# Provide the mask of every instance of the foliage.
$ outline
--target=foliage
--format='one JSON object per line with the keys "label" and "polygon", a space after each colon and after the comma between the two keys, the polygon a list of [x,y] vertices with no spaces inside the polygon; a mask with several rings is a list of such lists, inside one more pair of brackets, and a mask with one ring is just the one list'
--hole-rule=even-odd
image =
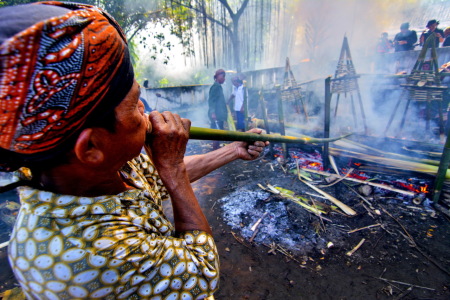
{"label": "foliage", "polygon": [[0,1],[0,7],[7,6],[16,5],[25,4],[33,2],[39,2],[35,0],[34,1],[30,0],[2,0],[4,1]]}
{"label": "foliage", "polygon": [[160,87],[165,87],[169,86],[169,81],[168,79],[164,77],[165,78],[160,79],[159,82],[158,81]]}
{"label": "foliage", "polygon": [[[229,56],[230,60],[234,61],[234,66],[239,72],[241,68],[241,53],[239,29],[239,22],[240,18],[247,7],[249,0],[232,1],[224,0],[211,1],[173,0],[166,0],[165,3],[166,14],[174,21],[171,28],[173,34],[180,38],[181,42],[185,49],[192,51],[192,38],[194,33],[199,33],[203,42],[203,50],[207,66],[209,57],[213,55],[212,60],[215,61],[215,47],[216,37],[229,39],[223,42],[232,45],[233,53],[226,53],[224,48],[220,49],[219,55],[224,56]],[[212,43],[212,54],[208,42],[209,39]],[[196,32],[192,29],[195,27],[199,30]],[[190,54],[189,52],[184,54]]]}
{"label": "foliage", "polygon": [[[164,14],[163,10],[159,9],[160,1],[136,0],[131,1],[115,0],[76,0],[76,2],[93,5],[100,7],[112,15],[115,20],[120,24],[130,43],[130,51],[132,54],[133,65],[137,63],[138,57],[135,53],[135,48],[137,44],[132,40],[140,33],[145,33],[140,36],[138,43],[151,49],[152,53],[153,60],[158,56],[164,55],[166,62],[170,57],[165,52],[171,50],[172,46],[170,42],[166,42],[164,34],[151,31],[146,31],[147,25],[154,22],[166,22],[166,18]],[[0,6],[23,4],[40,1],[34,0],[10,0],[6,1],[0,1]],[[153,40],[157,42],[147,46],[148,40]]]}

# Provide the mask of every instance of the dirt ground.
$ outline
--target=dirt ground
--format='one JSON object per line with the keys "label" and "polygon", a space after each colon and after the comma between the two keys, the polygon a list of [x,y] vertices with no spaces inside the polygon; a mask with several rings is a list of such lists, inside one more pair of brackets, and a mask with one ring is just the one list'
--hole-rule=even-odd
{"label": "dirt ground", "polygon": [[[215,299],[406,299],[450,299],[450,220],[443,215],[421,206],[414,207],[403,198],[396,199],[396,193],[368,197],[374,209],[365,210],[361,201],[354,193],[350,194],[347,186],[341,182],[325,190],[353,208],[358,214],[351,218],[335,211],[327,215],[331,222],[323,220],[322,229],[317,231],[318,218],[286,200],[270,197],[259,206],[266,206],[271,202],[277,201],[284,204],[291,220],[291,228],[286,230],[298,231],[299,243],[305,244],[306,251],[289,251],[286,255],[280,252],[275,239],[273,246],[251,242],[240,234],[238,229],[231,228],[224,219],[224,202],[218,200],[236,191],[244,191],[259,183],[277,185],[288,188],[301,194],[306,189],[295,175],[284,171],[267,158],[252,162],[235,161],[194,183],[196,193],[208,217],[219,250],[221,262],[221,284]],[[366,240],[351,257],[345,254],[357,245],[362,239]],[[376,224],[381,225],[349,233],[350,229],[356,229]],[[203,147],[197,144],[191,151],[198,151]],[[327,248],[328,242],[332,242],[334,246]],[[380,215],[375,214],[368,211],[378,211]],[[262,229],[257,235],[264,234]],[[267,217],[260,224],[267,222]]]}
{"label": "dirt ground", "polygon": [[[277,185],[287,188],[299,194],[305,194],[308,188],[298,180],[297,175],[285,171],[269,157],[250,162],[236,161],[216,171],[194,183],[194,189],[209,220],[220,253],[221,271],[220,289],[215,296],[217,300],[240,299],[366,299],[450,299],[450,219],[421,205],[416,207],[394,193],[368,196],[372,209],[352,192],[345,183],[340,182],[324,190],[333,195],[357,211],[357,216],[350,217],[338,212],[331,212],[322,221],[294,203],[276,196],[268,196],[261,200],[248,213],[242,212],[242,223],[237,228],[232,226],[226,218],[227,197],[254,189],[258,190],[257,183]],[[286,210],[285,218],[288,226],[281,229],[296,240],[297,246],[290,249],[282,243],[281,236],[270,241],[267,237],[261,241],[269,224],[281,224],[281,220],[271,217],[271,204]],[[14,288],[17,284],[7,262],[5,247],[0,252],[0,292]],[[261,221],[260,230],[251,242],[239,227],[245,228],[255,223],[249,216],[260,216],[264,210],[270,214]],[[187,149],[192,154],[209,151],[208,142],[193,142]],[[0,242],[7,241],[9,233],[5,224],[1,224]],[[346,255],[363,239],[363,244],[350,256]],[[371,225],[376,226],[350,233],[348,231]],[[14,197],[13,193],[1,197]]]}

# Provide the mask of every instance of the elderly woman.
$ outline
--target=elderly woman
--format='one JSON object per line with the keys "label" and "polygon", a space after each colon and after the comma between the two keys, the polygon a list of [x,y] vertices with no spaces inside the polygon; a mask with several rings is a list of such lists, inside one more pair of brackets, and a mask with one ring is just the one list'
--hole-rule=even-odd
{"label": "elderly woman", "polygon": [[[32,171],[28,184],[19,189],[21,207],[9,245],[9,260],[18,281],[29,299],[63,299],[86,298],[119,299],[161,298],[176,299],[202,299],[213,294],[218,287],[219,265],[216,247],[206,218],[201,210],[190,183],[211,171],[235,159],[256,159],[266,143],[233,143],[216,151],[197,156],[184,157],[191,122],[169,112],[144,114],[144,106],[139,100],[139,86],[134,79],[125,37],[117,23],[107,14],[94,6],[50,1],[0,9],[0,166],[2,171],[13,171],[24,167]],[[169,198],[173,206],[175,227],[167,220],[160,203]],[[139,154],[144,146],[148,155]]]}

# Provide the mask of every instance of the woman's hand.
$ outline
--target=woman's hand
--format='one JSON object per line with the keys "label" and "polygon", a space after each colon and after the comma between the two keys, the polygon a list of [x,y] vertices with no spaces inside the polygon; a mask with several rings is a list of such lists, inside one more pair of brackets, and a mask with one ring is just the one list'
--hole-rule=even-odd
{"label": "woman's hand", "polygon": [[183,162],[187,142],[189,138],[189,132],[191,123],[190,120],[182,118],[177,114],[166,111],[161,113],[154,111],[149,114],[149,120],[151,124],[151,131],[147,134],[146,143],[146,149],[155,165],[158,169],[162,167],[173,167]]}
{"label": "woman's hand", "polygon": [[[257,141],[252,143],[246,142],[235,142],[231,144],[235,147],[236,155],[237,153],[238,158],[245,160],[253,160],[259,157],[260,154],[269,143],[270,142]],[[255,128],[248,131],[247,132],[255,133],[260,134],[262,131],[262,129]]]}

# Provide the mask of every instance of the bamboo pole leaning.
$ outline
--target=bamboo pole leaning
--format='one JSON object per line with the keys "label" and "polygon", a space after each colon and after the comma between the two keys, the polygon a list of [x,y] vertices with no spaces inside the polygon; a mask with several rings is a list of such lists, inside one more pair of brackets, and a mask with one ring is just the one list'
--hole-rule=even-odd
{"label": "bamboo pole leaning", "polygon": [[247,142],[264,141],[268,141],[274,143],[295,143],[302,144],[325,143],[332,142],[349,136],[351,134],[348,134],[334,138],[327,138],[299,137],[288,136],[273,134],[260,134],[248,132],[241,132],[206,128],[196,127],[191,127],[189,139],[204,140],[234,141],[243,141]]}

